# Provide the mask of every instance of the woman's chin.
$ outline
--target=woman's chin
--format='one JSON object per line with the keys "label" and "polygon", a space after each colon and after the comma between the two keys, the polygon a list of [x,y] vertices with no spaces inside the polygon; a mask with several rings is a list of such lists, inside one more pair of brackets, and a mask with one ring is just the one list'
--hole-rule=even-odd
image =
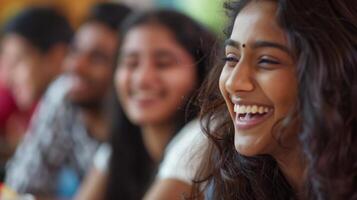
{"label": "woman's chin", "polygon": [[237,152],[241,155],[248,157],[256,156],[259,155],[267,153],[263,151],[261,147],[260,149],[259,146],[251,144],[252,143],[247,143],[243,144],[238,142],[235,142],[235,148]]}

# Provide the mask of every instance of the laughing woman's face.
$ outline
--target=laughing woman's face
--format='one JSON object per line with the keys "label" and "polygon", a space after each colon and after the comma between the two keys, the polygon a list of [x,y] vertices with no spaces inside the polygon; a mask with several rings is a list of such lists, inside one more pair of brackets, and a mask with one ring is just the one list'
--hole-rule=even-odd
{"label": "laughing woman's face", "polygon": [[297,83],[295,71],[295,64],[290,51],[287,45],[287,40],[283,30],[279,26],[276,20],[276,3],[269,1],[252,1],[239,13],[235,20],[234,26],[230,38],[226,41],[225,54],[225,64],[221,74],[219,86],[226,103],[235,128],[235,146],[238,152],[247,156],[252,156],[262,154],[277,154],[282,150],[273,134],[273,127],[280,120],[287,116],[295,104],[297,96]]}

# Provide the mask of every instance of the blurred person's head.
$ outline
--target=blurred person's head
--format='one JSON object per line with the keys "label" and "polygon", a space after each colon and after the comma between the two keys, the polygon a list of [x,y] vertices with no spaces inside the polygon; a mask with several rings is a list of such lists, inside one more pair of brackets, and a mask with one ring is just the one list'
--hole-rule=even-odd
{"label": "blurred person's head", "polygon": [[119,52],[119,61],[115,79],[118,96],[124,110],[131,122],[140,126],[160,124],[173,122],[178,111],[184,109],[184,104],[190,97],[193,92],[201,83],[205,72],[206,66],[205,58],[212,47],[202,44],[206,42],[212,45],[212,41],[206,41],[211,35],[201,30],[198,24],[186,16],[176,12],[163,10],[161,11],[154,11],[135,15],[128,19],[124,25],[122,34],[123,38]]}
{"label": "blurred person's head", "polygon": [[178,12],[165,10],[155,10],[131,15],[123,24],[121,34],[122,38],[118,54],[118,64],[114,79],[117,94],[122,109],[115,118],[112,142],[112,158],[110,168],[110,177],[108,189],[108,199],[141,199],[152,179],[153,174],[161,157],[154,154],[147,145],[147,134],[153,135],[153,140],[161,140],[166,137],[170,140],[183,125],[197,115],[197,109],[194,104],[189,103],[191,98],[199,87],[206,74],[211,50],[214,49],[215,37],[202,26],[190,18]]}
{"label": "blurred person's head", "polygon": [[120,24],[123,20],[131,11],[128,7],[119,4],[111,3],[100,3],[93,7],[87,19],[78,30],[75,35],[67,58],[65,64],[65,69],[71,78],[72,85],[68,95],[70,101],[79,106],[89,108],[95,108],[99,106],[111,87],[112,83],[112,79],[115,67],[114,61],[118,44],[118,36],[117,36]]}
{"label": "blurred person's head", "polygon": [[23,11],[10,20],[5,26],[3,30],[3,38],[1,46],[1,59],[2,78],[4,82],[8,84],[20,109],[28,109],[42,96],[48,85],[61,71],[61,66],[67,50],[67,46],[71,38],[72,30],[65,17],[52,8],[38,7],[31,7]]}

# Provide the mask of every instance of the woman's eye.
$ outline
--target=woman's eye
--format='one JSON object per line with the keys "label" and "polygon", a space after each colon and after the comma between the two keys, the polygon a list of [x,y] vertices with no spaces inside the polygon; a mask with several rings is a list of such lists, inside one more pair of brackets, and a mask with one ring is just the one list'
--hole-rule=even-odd
{"label": "woman's eye", "polygon": [[265,69],[269,70],[277,68],[279,65],[280,67],[281,62],[275,59],[269,58],[261,58],[260,60],[259,58],[258,64],[259,68]]}
{"label": "woman's eye", "polygon": [[225,63],[227,65],[231,67],[233,67],[239,62],[239,58],[235,56],[225,56],[227,57],[223,57],[222,59]]}
{"label": "woman's eye", "polygon": [[160,68],[164,68],[176,65],[178,62],[177,55],[176,57],[173,53],[165,51],[160,51],[155,53],[154,62],[156,66]]}
{"label": "woman's eye", "polygon": [[258,62],[261,64],[280,64],[280,62],[276,61],[277,60],[267,59],[262,59]]}
{"label": "woman's eye", "polygon": [[168,67],[173,65],[177,63],[175,60],[168,58],[161,58],[163,59],[158,59],[156,62],[156,66],[160,68]]}

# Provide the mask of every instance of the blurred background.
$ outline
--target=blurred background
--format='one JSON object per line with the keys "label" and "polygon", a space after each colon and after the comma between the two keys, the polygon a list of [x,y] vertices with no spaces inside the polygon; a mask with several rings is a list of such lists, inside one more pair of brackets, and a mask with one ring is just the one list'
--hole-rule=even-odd
{"label": "blurred background", "polygon": [[[125,4],[132,8],[134,10],[143,10],[157,8],[168,8],[176,10],[188,15],[202,24],[215,33],[219,37],[223,36],[223,29],[225,26],[225,13],[223,7],[224,0],[110,0],[83,0],[79,1],[67,0],[0,0],[0,32],[2,32],[6,23],[23,10],[28,7],[42,5],[54,8],[64,15],[69,21],[73,29],[76,30],[86,18],[91,7],[98,2],[117,2]],[[5,173],[5,166],[8,160],[13,154],[16,149],[17,145],[21,140],[26,129],[30,118],[33,110],[28,113],[15,113],[15,119],[10,116],[10,109],[15,110],[16,106],[11,99],[4,99],[10,96],[6,93],[0,92],[0,108],[10,107],[3,113],[9,114],[11,122],[11,126],[6,127],[6,131],[0,129],[0,183],[3,181]],[[68,186],[72,183],[78,186],[78,180],[75,180],[69,183],[67,180],[74,176],[70,172],[66,172],[64,176],[62,176],[64,185]],[[0,35],[0,40],[2,40],[4,36]],[[0,114],[1,119],[6,117]],[[7,132],[11,132],[11,134],[4,134]]]}
{"label": "blurred background", "polygon": [[[223,0],[116,0],[112,1],[106,0],[85,0],[81,1],[65,0],[0,0],[0,32],[8,20],[15,16],[24,9],[30,6],[42,5],[52,7],[64,14],[68,19],[73,29],[76,30],[87,15],[90,7],[99,2],[118,2],[123,3],[136,10],[142,10],[156,8],[168,8],[180,11],[190,16],[207,27],[219,36],[223,35],[222,31],[225,24],[225,15],[223,7]],[[7,138],[6,141],[2,138],[0,133],[0,144],[2,144],[0,150],[0,164],[4,164],[7,159],[10,155],[12,151],[7,151],[6,149],[9,144],[4,145],[4,143],[13,143],[9,145],[12,150],[18,142],[21,135],[15,135],[14,138]]]}
{"label": "blurred background", "polygon": [[105,0],[86,0],[82,1],[64,0],[0,0],[0,26],[2,26],[6,21],[24,8],[31,5],[47,5],[55,7],[64,13],[68,18],[74,28],[78,27],[81,21],[86,15],[89,7],[98,2],[122,2],[135,9],[147,9],[160,7],[176,9],[185,13],[209,27],[213,31],[220,35],[224,26],[223,22],[225,18],[223,7],[223,0],[111,0],[113,1]]}

